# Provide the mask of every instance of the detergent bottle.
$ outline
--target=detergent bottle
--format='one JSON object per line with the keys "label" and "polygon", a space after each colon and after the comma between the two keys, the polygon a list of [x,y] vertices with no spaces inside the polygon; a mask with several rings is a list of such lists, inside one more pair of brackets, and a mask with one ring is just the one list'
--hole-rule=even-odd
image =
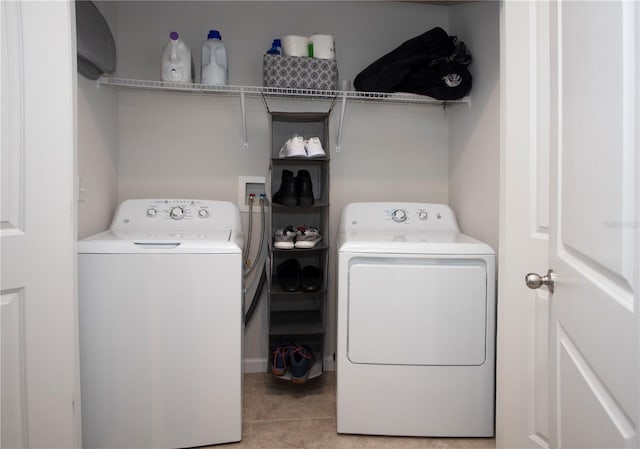
{"label": "detergent bottle", "polygon": [[193,80],[193,68],[190,48],[181,40],[177,32],[173,31],[170,34],[170,38],[164,49],[162,56],[161,71],[161,77],[162,81],[178,82],[183,83],[191,83]]}
{"label": "detergent bottle", "polygon": [[211,85],[227,85],[229,81],[227,54],[227,50],[225,45],[218,30],[210,30],[207,39],[203,44],[202,51],[201,83]]}
{"label": "detergent bottle", "polygon": [[274,55],[281,55],[282,53],[282,48],[281,39],[274,39],[271,48],[265,53],[269,54]]}

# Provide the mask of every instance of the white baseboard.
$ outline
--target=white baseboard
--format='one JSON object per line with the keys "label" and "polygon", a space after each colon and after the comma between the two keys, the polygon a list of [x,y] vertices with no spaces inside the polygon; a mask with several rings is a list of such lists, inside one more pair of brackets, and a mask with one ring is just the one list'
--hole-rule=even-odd
{"label": "white baseboard", "polygon": [[[263,358],[245,358],[243,361],[243,368],[245,373],[262,373],[267,372],[268,364],[267,359]],[[332,356],[324,357],[323,363],[325,371],[335,371],[335,362]]]}
{"label": "white baseboard", "polygon": [[334,361],[332,356],[327,356],[329,357],[324,357],[323,361],[324,365],[323,366],[325,371],[335,371],[336,369],[335,361]]}
{"label": "white baseboard", "polygon": [[267,359],[263,358],[245,358],[243,361],[243,371],[246,373],[263,373],[267,372]]}

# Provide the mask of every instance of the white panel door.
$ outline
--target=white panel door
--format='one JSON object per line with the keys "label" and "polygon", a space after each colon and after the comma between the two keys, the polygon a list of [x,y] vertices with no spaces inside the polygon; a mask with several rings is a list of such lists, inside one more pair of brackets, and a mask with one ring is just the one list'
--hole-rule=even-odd
{"label": "white panel door", "polygon": [[549,447],[548,402],[548,330],[549,294],[546,289],[530,290],[525,286],[524,277],[528,271],[545,272],[548,265],[549,203],[548,199],[549,167],[549,2],[504,1],[501,10],[501,198],[498,317],[496,429],[496,441],[499,448],[526,448],[533,449]]}
{"label": "white panel door", "polygon": [[638,448],[640,332],[639,259],[639,122],[640,3],[633,1],[558,1],[551,4],[551,78],[552,120],[550,267],[558,274],[551,301],[550,332],[551,392],[551,446],[566,448]]}
{"label": "white panel door", "polygon": [[2,57],[1,63],[2,211],[0,227],[1,255],[0,339],[1,343],[1,439],[1,448],[62,448],[79,447],[80,435],[78,400],[77,330],[74,270],[75,215],[74,198],[74,123],[75,21],[72,2],[36,2],[2,1],[0,6]]}

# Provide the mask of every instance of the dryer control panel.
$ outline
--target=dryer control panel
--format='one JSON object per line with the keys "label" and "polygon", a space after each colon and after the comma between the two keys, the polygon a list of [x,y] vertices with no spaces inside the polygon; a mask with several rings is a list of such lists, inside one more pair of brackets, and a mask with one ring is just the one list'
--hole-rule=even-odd
{"label": "dryer control panel", "polygon": [[343,209],[341,217],[341,230],[346,231],[352,230],[367,231],[384,231],[401,229],[421,232],[440,231],[447,231],[458,232],[459,230],[453,211],[447,205],[430,203],[413,203],[403,202],[397,203],[375,202],[351,203]]}

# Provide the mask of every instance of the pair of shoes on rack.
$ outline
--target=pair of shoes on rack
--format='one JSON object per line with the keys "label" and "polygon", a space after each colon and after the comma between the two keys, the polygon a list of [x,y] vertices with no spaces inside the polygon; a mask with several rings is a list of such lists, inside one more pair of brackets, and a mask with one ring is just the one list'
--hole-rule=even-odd
{"label": "pair of shoes on rack", "polygon": [[278,376],[284,376],[288,370],[293,383],[303,383],[307,381],[309,376],[310,371],[315,361],[315,356],[312,350],[307,346],[301,346],[294,343],[278,341],[271,354],[271,373]]}
{"label": "pair of shoes on rack", "polygon": [[294,136],[286,141],[282,147],[278,155],[279,158],[302,157],[312,158],[325,157],[326,154],[318,137],[312,137],[308,139],[305,139],[301,136]]}
{"label": "pair of shoes on rack", "polygon": [[301,290],[304,292],[314,292],[322,289],[323,279],[323,275],[321,270],[317,267],[312,265],[308,265],[302,268],[297,259],[292,258],[284,261],[276,267],[277,278],[283,290],[287,292],[295,292]]}
{"label": "pair of shoes on rack", "polygon": [[282,173],[280,188],[272,197],[272,202],[292,207],[298,205],[304,207],[312,207],[314,203],[313,188],[309,171],[304,169],[298,171],[296,177],[291,170],[284,169]]}
{"label": "pair of shoes on rack", "polygon": [[320,233],[317,228],[304,225],[300,225],[296,229],[292,225],[288,225],[281,229],[277,229],[274,234],[274,248],[281,249],[291,249],[295,248],[304,249],[309,249],[314,247],[322,238]]}

